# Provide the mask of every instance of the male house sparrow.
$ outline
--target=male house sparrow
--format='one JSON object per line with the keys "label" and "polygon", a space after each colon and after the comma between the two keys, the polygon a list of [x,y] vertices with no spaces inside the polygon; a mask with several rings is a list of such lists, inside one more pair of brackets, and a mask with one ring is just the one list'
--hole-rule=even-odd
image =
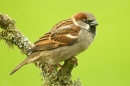
{"label": "male house sparrow", "polygon": [[34,43],[34,48],[33,46],[32,52],[27,58],[14,69],[10,74],[11,75],[23,66],[30,63],[34,63],[40,60],[44,61],[45,63],[52,64],[57,64],[59,62],[64,61],[77,55],[85,50],[86,50],[93,40],[96,34],[96,27],[98,24],[95,19],[94,15],[88,12],[80,12],[72,16],[72,18],[64,20],[56,24],[50,31],[40,38],[39,39],[39,40]]}

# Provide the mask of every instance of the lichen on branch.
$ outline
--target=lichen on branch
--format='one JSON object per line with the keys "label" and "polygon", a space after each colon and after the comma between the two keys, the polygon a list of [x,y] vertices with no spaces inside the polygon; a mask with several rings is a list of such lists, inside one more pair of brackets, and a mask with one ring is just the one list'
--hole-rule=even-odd
{"label": "lichen on branch", "polygon": [[18,47],[22,52],[22,53],[27,55],[30,53],[28,52],[33,46],[33,44],[29,41],[27,37],[26,37],[17,29],[15,25],[15,21],[8,16],[9,15],[0,14],[0,28],[4,29],[0,32],[0,40],[4,40],[6,42],[9,47],[10,48],[14,46],[14,45],[18,46]]}

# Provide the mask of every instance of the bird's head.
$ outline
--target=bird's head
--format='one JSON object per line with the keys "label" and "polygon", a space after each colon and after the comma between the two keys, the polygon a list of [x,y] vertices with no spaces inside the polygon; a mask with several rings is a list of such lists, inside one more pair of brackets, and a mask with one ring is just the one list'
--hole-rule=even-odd
{"label": "bird's head", "polygon": [[72,16],[72,21],[73,19],[74,24],[78,26],[88,30],[91,26],[94,27],[98,25],[98,22],[97,24],[96,19],[94,15],[88,12],[80,12]]}

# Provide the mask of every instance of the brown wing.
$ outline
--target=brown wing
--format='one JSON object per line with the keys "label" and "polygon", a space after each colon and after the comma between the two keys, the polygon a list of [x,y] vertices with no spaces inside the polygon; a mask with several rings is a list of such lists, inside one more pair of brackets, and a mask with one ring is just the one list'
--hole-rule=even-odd
{"label": "brown wing", "polygon": [[54,32],[50,35],[50,39],[54,41],[52,42],[62,45],[70,45],[76,42],[77,40],[80,29],[80,27],[73,25],[69,25],[64,27],[54,30],[56,31],[51,31]]}
{"label": "brown wing", "polygon": [[69,46],[73,44],[77,41],[79,32],[80,31],[80,27],[76,26],[72,24],[70,25],[68,25],[64,27],[62,25],[61,29],[60,27],[56,29],[52,29],[49,33],[47,33],[37,41],[34,43],[35,45],[33,49],[31,50],[34,51],[41,51],[53,49],[64,46]]}

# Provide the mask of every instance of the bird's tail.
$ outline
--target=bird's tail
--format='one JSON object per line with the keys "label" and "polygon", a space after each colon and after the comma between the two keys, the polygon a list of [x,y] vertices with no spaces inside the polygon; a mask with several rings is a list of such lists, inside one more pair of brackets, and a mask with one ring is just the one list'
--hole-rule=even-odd
{"label": "bird's tail", "polygon": [[11,75],[21,68],[22,67],[27,64],[28,60],[29,59],[26,59],[18,65],[10,74]]}
{"label": "bird's tail", "polygon": [[35,53],[30,54],[27,58],[16,67],[10,74],[11,75],[17,71],[18,70],[25,65],[33,62],[40,58],[39,54],[42,52],[33,52]]}

